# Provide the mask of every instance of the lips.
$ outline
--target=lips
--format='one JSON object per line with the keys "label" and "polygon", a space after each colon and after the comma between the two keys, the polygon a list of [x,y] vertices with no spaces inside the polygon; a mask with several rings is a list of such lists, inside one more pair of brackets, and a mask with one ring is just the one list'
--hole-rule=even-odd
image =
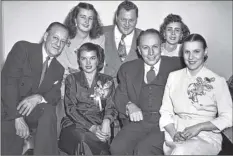
{"label": "lips", "polygon": [[86,28],[88,28],[90,26],[88,25],[82,25]]}
{"label": "lips", "polygon": [[86,69],[92,69],[92,66],[85,66]]}
{"label": "lips", "polygon": [[197,62],[195,61],[188,61],[190,65],[191,64],[195,64]]}

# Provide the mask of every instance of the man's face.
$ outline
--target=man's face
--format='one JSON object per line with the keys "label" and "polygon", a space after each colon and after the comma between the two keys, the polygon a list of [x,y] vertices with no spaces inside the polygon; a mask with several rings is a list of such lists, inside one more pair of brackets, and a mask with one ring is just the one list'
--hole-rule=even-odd
{"label": "man's face", "polygon": [[143,35],[142,34],[138,48],[139,52],[141,55],[145,63],[151,66],[155,65],[160,59],[161,57],[161,50],[160,46],[161,42],[160,39],[158,35],[154,33],[148,33]]}
{"label": "man's face", "polygon": [[56,25],[52,27],[50,31],[49,31],[44,34],[44,43],[45,49],[47,53],[50,57],[55,57],[59,55],[60,55],[63,50],[63,49],[67,42],[68,36],[68,31],[65,29],[59,26]]}
{"label": "man's face", "polygon": [[121,9],[117,17],[116,18],[116,22],[117,26],[121,33],[127,35],[129,34],[135,29],[137,22],[136,10],[135,9],[127,11],[125,9]]}

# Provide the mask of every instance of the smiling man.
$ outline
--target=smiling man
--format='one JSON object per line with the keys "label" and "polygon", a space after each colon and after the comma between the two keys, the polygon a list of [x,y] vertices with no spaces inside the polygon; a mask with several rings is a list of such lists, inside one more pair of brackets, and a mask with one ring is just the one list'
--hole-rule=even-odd
{"label": "smiling man", "polygon": [[133,60],[138,58],[138,55],[136,51],[136,40],[141,31],[141,30],[137,29],[136,27],[138,16],[138,8],[134,3],[127,0],[121,3],[120,3],[117,9],[115,16],[115,21],[114,25],[106,26],[103,29],[105,37],[105,62],[104,73],[113,77],[114,77],[115,83],[117,86],[117,81],[116,76],[119,69],[122,64],[128,61]]}
{"label": "smiling man", "polygon": [[[64,71],[63,67],[56,59],[62,52],[68,38],[68,30],[63,24],[56,22],[50,24],[43,36],[43,42],[39,44],[27,42],[28,41],[20,41],[15,44],[9,53],[5,63],[1,72],[1,111],[2,109],[1,118],[1,137],[1,155],[22,155],[23,149],[23,143],[29,141],[32,135],[33,135],[35,139],[34,155],[58,155],[57,140],[57,130],[56,107],[57,103],[61,97],[60,89]],[[28,154],[32,154],[31,151],[24,151]],[[34,134],[31,133],[32,129],[36,130]]]}
{"label": "smiling man", "polygon": [[159,110],[162,103],[162,98],[168,75],[172,71],[182,68],[179,58],[173,58],[165,56],[161,56],[161,39],[158,31],[154,29],[149,29],[141,32],[137,40],[137,47],[142,58],[127,62],[121,66],[118,73],[119,83],[113,98],[117,109],[122,117],[123,123],[125,123],[122,129],[113,140],[110,150],[112,155],[163,155],[163,150],[164,135],[159,128],[159,119],[160,117]]}

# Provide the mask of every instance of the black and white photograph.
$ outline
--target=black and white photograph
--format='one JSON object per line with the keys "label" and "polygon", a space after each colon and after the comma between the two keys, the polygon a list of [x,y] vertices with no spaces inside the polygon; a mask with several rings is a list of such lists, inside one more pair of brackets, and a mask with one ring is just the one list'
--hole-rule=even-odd
{"label": "black and white photograph", "polygon": [[1,5],[1,53],[0,57],[1,69],[1,155],[138,155],[233,155],[233,82],[232,59],[232,25],[233,1],[137,1],[131,0],[109,1],[20,1],[2,0]]}

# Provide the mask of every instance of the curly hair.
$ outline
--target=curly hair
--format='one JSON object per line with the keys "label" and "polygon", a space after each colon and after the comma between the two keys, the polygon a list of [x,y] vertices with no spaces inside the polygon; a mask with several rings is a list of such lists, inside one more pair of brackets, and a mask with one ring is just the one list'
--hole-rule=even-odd
{"label": "curly hair", "polygon": [[99,45],[88,42],[86,43],[85,43],[82,45],[81,46],[78,50],[77,52],[77,56],[79,65],[80,65],[80,60],[81,52],[84,51],[95,51],[97,56],[98,61],[97,70],[98,72],[101,71],[104,65],[105,56],[104,51],[104,49],[100,46]]}
{"label": "curly hair", "polygon": [[181,17],[178,15],[173,14],[169,14],[164,20],[164,21],[160,26],[160,33],[162,41],[162,43],[166,42],[166,39],[164,37],[164,33],[166,30],[167,25],[174,22],[178,22],[181,23],[181,29],[183,36],[182,34],[182,38],[179,42],[179,43],[183,43],[182,42],[190,33],[190,31],[186,24],[183,23],[185,22],[183,22]]}
{"label": "curly hair", "polygon": [[92,30],[91,28],[89,35],[91,39],[95,39],[102,35],[103,35],[102,24],[100,20],[98,12],[96,10],[93,5],[88,3],[80,2],[78,5],[71,9],[71,10],[67,16],[64,22],[64,24],[68,27],[69,31],[70,39],[72,39],[76,36],[77,30],[75,20],[76,19],[78,14],[80,11],[80,9],[92,10],[94,14]]}

